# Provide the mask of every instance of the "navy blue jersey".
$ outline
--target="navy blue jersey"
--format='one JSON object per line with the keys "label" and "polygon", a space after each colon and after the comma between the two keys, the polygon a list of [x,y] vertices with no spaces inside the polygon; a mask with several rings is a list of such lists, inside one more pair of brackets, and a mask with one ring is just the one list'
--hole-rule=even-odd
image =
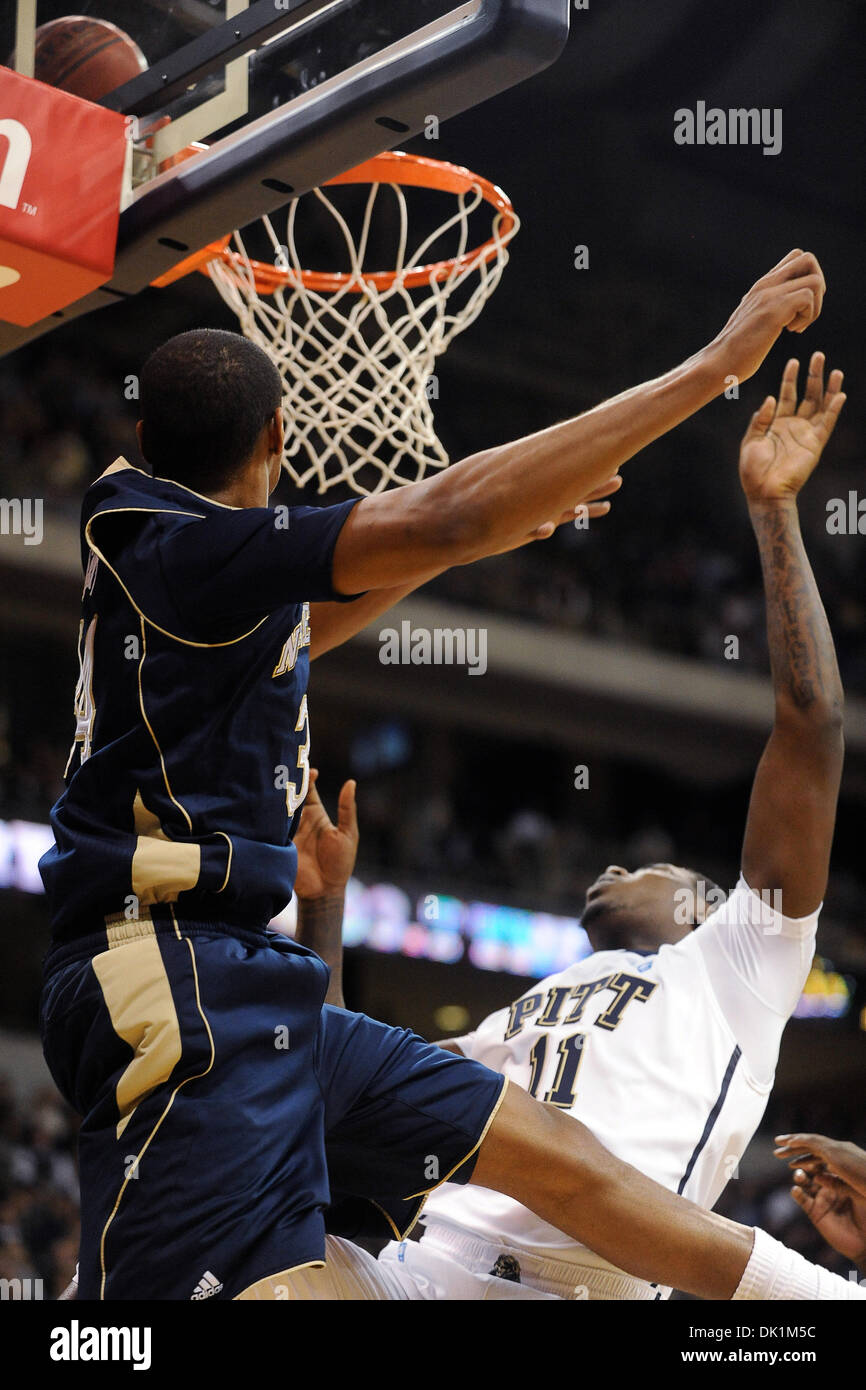
{"label": "navy blue jersey", "polygon": [[155,904],[177,904],[178,916],[261,927],[287,904],[297,867],[292,837],[308,787],[310,738],[306,691],[309,665],[309,601],[335,600],[331,577],[333,548],[353,502],[322,508],[234,508],[215,502],[169,480],[157,479],[119,459],[87,492],[82,511],[82,560],[85,574],[79,642],[80,674],[75,696],[76,731],[66,771],[66,789],[50,815],[56,843],[39,862],[58,942],[93,932],[105,918],[137,919]]}

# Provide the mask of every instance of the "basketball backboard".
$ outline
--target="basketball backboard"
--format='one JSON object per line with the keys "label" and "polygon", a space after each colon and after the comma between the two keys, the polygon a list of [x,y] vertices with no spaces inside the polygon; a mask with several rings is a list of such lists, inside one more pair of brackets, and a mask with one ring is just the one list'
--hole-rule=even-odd
{"label": "basketball backboard", "polygon": [[[0,58],[32,76],[34,30],[71,12],[119,25],[139,46],[148,64],[141,74],[100,98],[100,103],[131,117],[135,176],[121,215],[115,272],[109,284],[29,330],[0,323],[0,354],[74,316],[139,291],[203,245],[270,212],[335,175],[422,132],[429,117],[444,121],[545,68],[560,54],[568,34],[570,0],[76,0],[17,0],[0,14]],[[196,141],[209,147],[178,163],[166,164]]]}

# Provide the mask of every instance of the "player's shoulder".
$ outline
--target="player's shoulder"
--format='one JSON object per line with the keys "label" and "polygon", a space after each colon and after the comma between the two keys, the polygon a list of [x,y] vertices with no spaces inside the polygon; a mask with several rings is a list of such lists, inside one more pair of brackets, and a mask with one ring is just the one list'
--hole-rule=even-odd
{"label": "player's shoulder", "polygon": [[741,872],[736,886],[708,914],[705,920],[691,935],[698,938],[726,927],[749,928],[770,939],[777,936],[804,937],[816,932],[822,904],[805,917],[793,918],[785,914],[782,890],[756,890],[749,885]]}
{"label": "player's shoulder", "polygon": [[85,526],[90,519],[106,513],[124,511],[148,513],[174,512],[180,515],[203,517],[222,508],[219,503],[195,493],[172,480],[156,477],[121,457],[111,465],[91,484],[85,495],[82,508],[82,522]]}
{"label": "player's shoulder", "polygon": [[[127,552],[133,553],[136,566],[146,562],[152,548],[161,545],[169,536],[183,534],[188,555],[209,555],[216,541],[231,542],[239,531],[244,539],[261,520],[258,513],[266,510],[229,507],[195,492],[174,480],[158,477],[119,458],[87,490],[82,504],[80,532],[82,562],[86,569],[90,553],[117,566]],[[215,538],[214,527],[219,527],[220,536]]]}

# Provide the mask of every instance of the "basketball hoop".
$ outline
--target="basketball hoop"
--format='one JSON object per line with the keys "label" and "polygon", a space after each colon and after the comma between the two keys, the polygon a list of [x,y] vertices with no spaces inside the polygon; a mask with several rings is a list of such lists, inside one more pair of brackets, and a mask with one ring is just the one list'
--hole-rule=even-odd
{"label": "basketball hoop", "polygon": [[[302,267],[295,239],[301,198],[289,203],[284,240],[279,237],[269,216],[261,222],[275,255],[272,264],[250,257],[240,231],[204,248],[153,283],[163,286],[195,269],[206,273],[236,315],[243,333],[269,354],[282,375],[288,430],[284,466],[299,487],[316,480],[319,494],[342,481],[363,495],[421,479],[428,469],[448,466],[448,457],[434,430],[432,406],[435,361],[459,333],[474,321],[497,286],[508,259],[508,244],[520,226],[508,196],[493,184],[460,166],[402,152],[387,152],[329,180],[325,186],[369,184],[360,232],[355,238],[344,216],[322,187],[312,192],[336,223],[348,252],[349,270],[330,272]],[[373,214],[383,184],[396,197],[399,231],[395,269],[371,270],[365,267]],[[456,209],[410,252],[406,188],[430,189],[456,197]],[[469,219],[485,205],[494,211],[489,238],[472,247]],[[443,236],[454,239],[453,254],[444,259],[425,260]]]}

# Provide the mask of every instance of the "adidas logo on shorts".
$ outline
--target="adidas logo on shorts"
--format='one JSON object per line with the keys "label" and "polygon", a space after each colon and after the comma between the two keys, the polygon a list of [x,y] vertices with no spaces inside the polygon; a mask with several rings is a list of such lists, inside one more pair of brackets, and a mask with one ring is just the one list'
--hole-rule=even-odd
{"label": "adidas logo on shorts", "polygon": [[223,1284],[217,1280],[216,1276],[211,1271],[206,1271],[201,1277],[191,1297],[191,1301],[206,1299],[220,1292],[223,1288]]}

